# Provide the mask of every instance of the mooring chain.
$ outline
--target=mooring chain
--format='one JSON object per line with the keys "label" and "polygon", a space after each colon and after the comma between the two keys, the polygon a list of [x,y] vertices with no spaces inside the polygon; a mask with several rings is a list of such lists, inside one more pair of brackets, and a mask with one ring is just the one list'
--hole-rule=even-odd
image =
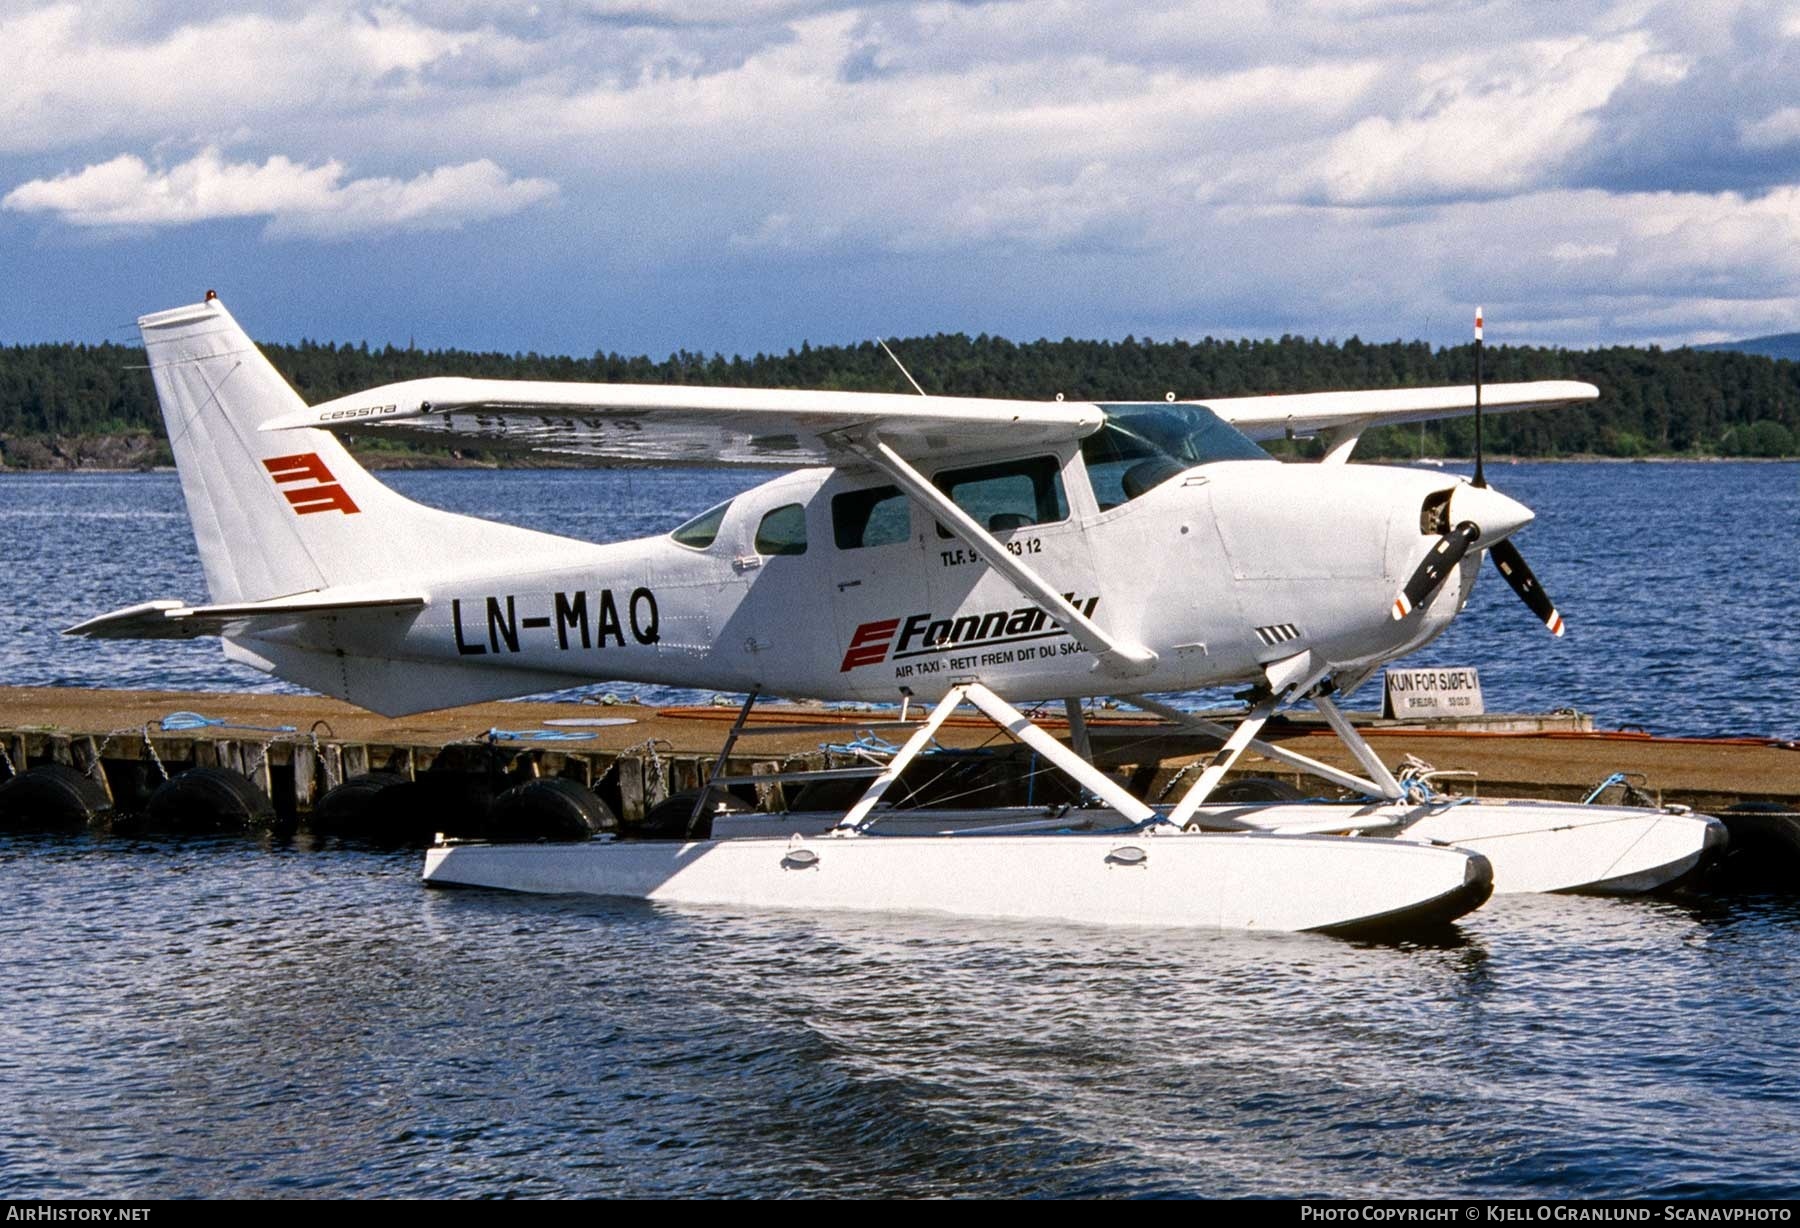
{"label": "mooring chain", "polygon": [[1197,769],[1202,769],[1207,764],[1207,759],[1196,759],[1175,772],[1158,794],[1153,805],[1159,805],[1165,801],[1187,775]]}
{"label": "mooring chain", "polygon": [[659,787],[665,779],[664,767],[656,745],[660,740],[673,751],[673,743],[666,740],[652,737],[641,743],[626,747],[619,753],[618,758],[622,759],[636,752],[647,750],[651,766],[652,778]]}
{"label": "mooring chain", "polygon": [[85,774],[110,790],[110,786],[105,776],[103,760],[104,752],[117,734],[126,731],[115,730],[107,733],[94,747],[93,752],[84,770]]}
{"label": "mooring chain", "polygon": [[150,760],[154,765],[164,782],[171,779],[170,774],[157,752],[149,732],[150,726],[148,721],[142,726],[141,735],[145,749]]}
{"label": "mooring chain", "polygon": [[317,722],[307,735],[313,752],[316,770],[323,773],[327,792],[339,783],[330,760],[320,742],[317,731]]}

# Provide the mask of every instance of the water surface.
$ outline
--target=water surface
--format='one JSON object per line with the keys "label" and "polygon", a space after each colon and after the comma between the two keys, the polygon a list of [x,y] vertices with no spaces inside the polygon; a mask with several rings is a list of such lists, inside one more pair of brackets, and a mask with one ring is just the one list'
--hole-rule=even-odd
{"label": "water surface", "polygon": [[0,1080],[0,1196],[85,1195],[896,1195],[1793,1196],[1800,1193],[1800,1084],[1791,1059],[1800,995],[1791,949],[1800,903],[1791,893],[1640,901],[1523,896],[1490,903],[1440,945],[1362,945],[1323,937],[1178,934],[878,916],[793,914],[423,890],[415,854],[265,845],[249,839],[143,842],[93,837],[0,838]]}

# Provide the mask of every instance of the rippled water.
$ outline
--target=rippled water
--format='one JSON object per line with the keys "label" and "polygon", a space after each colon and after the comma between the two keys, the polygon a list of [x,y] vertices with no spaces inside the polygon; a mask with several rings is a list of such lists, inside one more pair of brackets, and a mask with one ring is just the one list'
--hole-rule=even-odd
{"label": "rippled water", "polygon": [[[750,912],[423,890],[418,854],[236,838],[142,840],[89,836],[0,838],[0,1195],[1470,1195],[1800,1196],[1800,1081],[1792,1057],[1800,1011],[1800,893],[1788,890],[1635,900],[1523,897],[1492,901],[1438,945],[1365,945],[1311,936],[1212,936],[885,917]],[[1541,514],[1520,542],[1571,620],[1569,639],[1552,643],[1491,576],[1429,661],[1480,665],[1491,708],[1571,705],[1667,732],[1800,732],[1799,645],[1790,616],[1800,495],[1792,465],[1520,466],[1495,475]],[[203,593],[173,477],[0,476],[10,566],[0,577],[10,621],[0,666],[8,683],[203,687],[271,684],[222,662],[212,644],[83,644],[54,634],[78,618],[150,597]],[[653,531],[755,479],[753,474],[432,473],[392,476],[405,493],[454,508],[600,539]]]}
{"label": "rippled water", "polygon": [[266,846],[243,838],[151,843],[92,837],[0,838],[8,906],[0,916],[0,1196],[75,1195],[1347,1195],[1797,1195],[1800,1184],[1800,1084],[1792,1065],[1800,976],[1781,937],[1800,927],[1800,901],[1791,895],[1624,901],[1557,897],[1504,898],[1470,917],[1443,946],[1382,946],[1306,936],[1201,936],[877,917],[795,915],[422,890],[416,855]]}

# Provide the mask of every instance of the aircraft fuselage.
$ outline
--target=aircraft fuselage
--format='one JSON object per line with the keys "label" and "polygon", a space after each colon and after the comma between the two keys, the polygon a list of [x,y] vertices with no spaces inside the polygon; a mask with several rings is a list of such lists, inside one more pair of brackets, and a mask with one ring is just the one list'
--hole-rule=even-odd
{"label": "aircraft fuselage", "polygon": [[502,560],[462,560],[451,574],[434,577],[423,610],[355,614],[231,639],[244,659],[279,657],[283,646],[515,676],[539,689],[606,680],[840,700],[935,699],[955,683],[974,679],[1011,698],[1172,691],[1259,680],[1263,666],[1308,650],[1348,673],[1409,652],[1443,631],[1467,598],[1479,557],[1472,552],[1427,607],[1398,622],[1388,614],[1395,590],[1438,538],[1421,509],[1458,480],[1410,469],[1232,460],[1197,465],[1132,494],[1086,466],[1078,447],[961,461],[939,473],[1003,544],[1105,631],[1156,654],[1149,673],[1126,681],[1094,670],[1095,655],[1012,583],[873,470],[806,468],[737,495],[712,522],[673,535],[605,545],[570,541],[566,565],[515,571]]}

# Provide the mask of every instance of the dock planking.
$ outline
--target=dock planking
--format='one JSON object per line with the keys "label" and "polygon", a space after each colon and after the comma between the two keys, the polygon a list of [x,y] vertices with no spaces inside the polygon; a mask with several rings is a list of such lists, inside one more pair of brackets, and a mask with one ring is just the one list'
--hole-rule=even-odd
{"label": "dock planking", "polygon": [[[46,761],[65,763],[105,781],[121,805],[165,776],[191,766],[221,766],[241,772],[269,794],[284,817],[303,818],[326,788],[369,771],[389,771],[410,779],[428,771],[453,748],[481,747],[513,775],[564,776],[595,790],[628,825],[669,794],[696,788],[708,777],[736,710],[732,707],[655,708],[621,704],[512,702],[477,705],[387,719],[337,701],[304,695],[69,688],[0,688],[0,776]],[[1474,772],[1452,782],[1456,790],[1485,796],[1578,799],[1612,772],[1636,773],[1657,800],[1714,812],[1742,802],[1766,802],[1800,810],[1800,747],[1766,738],[1672,739],[1596,730],[1582,717],[1490,718],[1474,728],[1442,722],[1401,723],[1362,716],[1356,721],[1390,766],[1414,757],[1442,769]],[[775,704],[758,708],[727,764],[728,775],[749,776],[850,765],[857,756],[835,747],[869,734],[897,741],[905,736],[892,710],[870,712]],[[1153,797],[1173,775],[1213,749],[1214,742],[1135,714],[1100,712],[1090,719],[1099,763],[1127,774],[1140,792]],[[1268,736],[1301,753],[1348,768],[1355,766],[1337,740],[1303,717],[1271,728]],[[974,717],[955,719],[938,738],[947,748],[970,749],[1005,741],[992,727]],[[1290,769],[1248,754],[1240,773],[1303,780]],[[779,783],[755,786],[755,803],[777,810],[792,801]],[[1041,714],[1046,728],[1060,729],[1060,702]],[[167,717],[191,713],[205,722],[177,720],[165,729]],[[545,734],[586,735],[577,739],[540,740]]]}

